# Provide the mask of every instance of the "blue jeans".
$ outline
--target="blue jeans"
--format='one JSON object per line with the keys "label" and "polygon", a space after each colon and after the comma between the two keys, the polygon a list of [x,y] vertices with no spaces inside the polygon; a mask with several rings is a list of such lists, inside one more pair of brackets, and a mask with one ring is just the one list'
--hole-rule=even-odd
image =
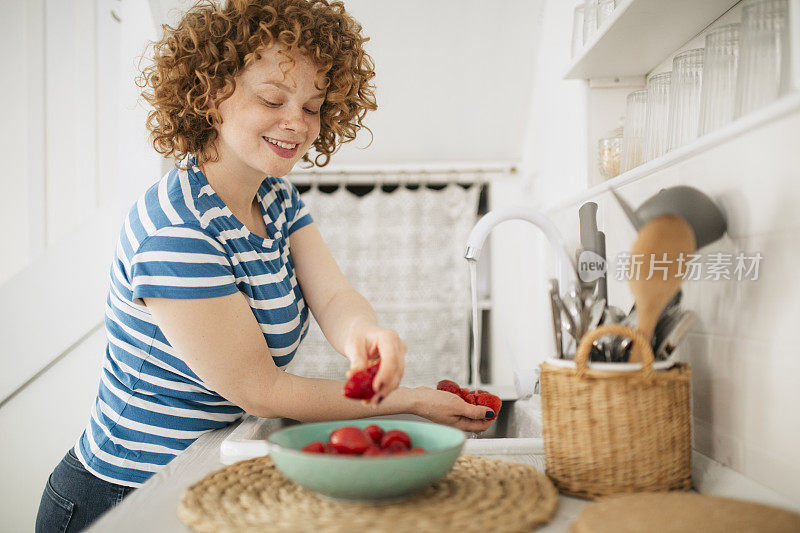
{"label": "blue jeans", "polygon": [[84,468],[71,447],[49,477],[42,496],[35,526],[36,533],[53,532],[76,532],[86,528],[108,509],[119,504],[125,496],[136,488],[116,484],[100,479]]}

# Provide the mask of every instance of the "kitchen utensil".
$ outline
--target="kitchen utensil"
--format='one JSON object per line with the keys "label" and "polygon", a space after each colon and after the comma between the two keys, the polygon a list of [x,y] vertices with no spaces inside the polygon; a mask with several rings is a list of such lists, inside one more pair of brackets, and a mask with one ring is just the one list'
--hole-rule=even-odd
{"label": "kitchen utensil", "polygon": [[[577,263],[582,287],[582,296],[584,307],[588,308],[592,306],[594,302],[586,302],[590,292],[595,292],[600,273],[594,269],[601,257],[601,244],[596,219],[598,205],[594,202],[586,202],[579,209],[579,233],[581,245],[578,255]],[[584,315],[584,322],[588,319]],[[592,252],[587,255],[583,252]],[[583,332],[587,331],[583,328]]]}
{"label": "kitchen utensil", "polygon": [[[627,361],[630,354],[632,341],[631,337],[620,337],[612,337],[611,344],[611,352],[612,356],[611,361],[616,362]],[[638,322],[638,315],[634,304],[628,314],[624,317],[620,323],[620,325],[633,329],[636,329]]]}
{"label": "kitchen utensil", "polygon": [[667,304],[667,305],[662,312],[656,324],[652,339],[651,346],[655,352],[657,347],[674,325],[683,311],[680,306]]}
{"label": "kitchen utensil", "polygon": [[[595,361],[603,361],[608,362],[612,361],[612,355],[611,350],[613,343],[617,338],[612,336],[606,336],[598,339],[595,343],[595,347],[599,353],[590,352],[590,360]],[[619,324],[626,316],[622,310],[615,306],[611,306],[607,305],[604,310],[600,323],[604,325]]]}
{"label": "kitchen utensil", "polygon": [[564,354],[563,352],[561,318],[561,310],[559,300],[559,293],[558,280],[550,278],[548,288],[553,324],[554,340],[558,358],[563,358]]}
{"label": "kitchen utensil", "polygon": [[701,89],[701,100],[699,130],[699,135],[703,135],[715,130],[733,120],[734,114],[736,84],[739,53],[739,23],[725,25],[711,31],[706,35],[705,46],[703,82]]}
{"label": "kitchen utensil", "polygon": [[675,149],[695,139],[697,135],[700,112],[700,101],[703,71],[704,48],[686,50],[674,56],[670,90],[670,116],[669,120],[670,142],[670,149]]}
{"label": "kitchen utensil", "polygon": [[[333,498],[349,500],[381,500],[398,498],[425,488],[444,476],[453,466],[461,451],[465,441],[464,433],[452,427],[425,422],[402,420],[365,420],[361,419],[305,424],[288,427],[270,434],[267,438],[270,456],[278,470],[288,478],[307,488]],[[343,426],[354,426],[363,428],[374,423],[385,430],[400,429],[409,435],[414,446],[419,446],[426,449],[426,454],[391,457],[369,457],[305,453],[299,449],[313,441],[327,442],[332,431]]]}
{"label": "kitchen utensil", "polygon": [[[680,289],[682,280],[678,273],[680,266],[677,258],[693,253],[696,249],[694,233],[688,222],[675,215],[664,215],[647,222],[640,231],[632,248],[632,255],[640,254],[645,258],[664,260],[664,276],[654,275],[649,279],[645,276],[634,276],[628,283],[636,303],[638,318],[638,330],[650,343],[657,320],[664,308]],[[635,350],[631,355],[631,362],[639,362],[639,351]]]}
{"label": "kitchen utensil", "polygon": [[678,345],[685,337],[697,321],[697,314],[691,310],[686,310],[679,314],[665,333],[663,340],[660,341],[655,354],[658,361],[671,361],[676,349]]}
{"label": "kitchen utensil", "polygon": [[606,301],[603,297],[594,301],[594,302],[590,309],[588,317],[588,321],[585,330],[590,331],[596,328],[600,322],[603,316],[606,305]]}
{"label": "kitchen utensil", "polygon": [[626,102],[626,111],[624,128],[623,132],[622,153],[620,172],[625,172],[634,168],[643,162],[645,132],[647,105],[647,90],[637,90],[627,95]]}
{"label": "kitchen utensil", "polygon": [[741,34],[740,55],[737,76],[735,115],[738,118],[775,100],[790,90],[790,63],[788,9],[788,0],[745,0],[742,4]]}
{"label": "kitchen utensil", "polygon": [[651,76],[647,83],[647,105],[645,129],[645,151],[643,161],[647,162],[657,158],[668,151],[669,147],[669,101],[670,93],[671,71]]}
{"label": "kitchen utensil", "polygon": [[605,234],[598,230],[597,235],[598,256],[601,256],[604,265],[601,277],[597,281],[597,297],[607,301],[607,280],[608,266],[606,256],[606,245]]}
{"label": "kitchen utensil", "polygon": [[579,226],[581,247],[585,250],[589,250],[597,254],[599,247],[597,237],[598,228],[596,220],[598,205],[594,202],[585,202],[579,209]]}
{"label": "kitchen utensil", "polygon": [[680,185],[662,189],[655,195],[649,198],[635,209],[614,190],[610,189],[612,194],[615,198],[633,226],[639,231],[649,221],[659,216],[671,214],[679,216],[688,222],[693,229],[698,249],[716,241],[723,236],[727,228],[725,215],[716,203],[702,191],[690,186]]}
{"label": "kitchen utensil", "polygon": [[[613,352],[612,361],[627,361],[630,354],[632,340],[628,337],[615,337],[610,341],[613,343],[611,352]],[[667,318],[680,311],[679,305],[683,294],[680,290],[670,301],[666,306],[662,312],[656,325],[656,330],[660,331]],[[638,325],[638,316],[635,305],[633,305],[628,315],[624,316],[620,322],[621,325],[629,328],[636,329]],[[651,342],[651,347],[655,351],[656,343]],[[652,340],[655,340],[655,332]]]}
{"label": "kitchen utensil", "polygon": [[578,283],[573,282],[569,284],[567,291],[562,297],[561,299],[568,316],[571,320],[573,328],[572,329],[576,332],[580,331],[583,303],[581,296],[581,290]]}

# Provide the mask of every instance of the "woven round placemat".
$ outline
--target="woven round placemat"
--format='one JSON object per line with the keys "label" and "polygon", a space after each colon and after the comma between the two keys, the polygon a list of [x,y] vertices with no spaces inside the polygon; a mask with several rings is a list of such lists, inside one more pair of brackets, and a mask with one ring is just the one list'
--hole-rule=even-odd
{"label": "woven round placemat", "polygon": [[400,500],[376,503],[342,502],[328,499],[298,485],[281,474],[268,456],[242,461],[213,472],[184,491],[177,512],[180,520],[197,532],[244,532],[255,531],[300,532],[304,531],[327,532],[351,531],[390,532],[451,531],[484,533],[488,531],[528,532],[551,519],[557,503],[557,491],[547,477],[531,466],[466,455],[462,455],[447,475],[424,490]]}
{"label": "woven round placemat", "polygon": [[661,492],[606,497],[584,508],[573,524],[571,533],[637,533],[645,531],[649,533],[680,533],[691,532],[714,533],[800,533],[800,515],[779,508],[742,500],[691,493]]}

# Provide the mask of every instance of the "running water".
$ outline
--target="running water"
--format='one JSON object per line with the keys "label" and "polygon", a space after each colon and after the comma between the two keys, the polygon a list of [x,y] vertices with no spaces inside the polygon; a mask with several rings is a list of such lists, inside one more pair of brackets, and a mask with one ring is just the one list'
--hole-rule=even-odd
{"label": "running water", "polygon": [[470,271],[472,311],[472,336],[473,342],[470,383],[472,390],[481,389],[479,373],[480,351],[481,340],[480,336],[481,330],[479,322],[478,296],[477,281],[477,261],[473,259],[467,259]]}

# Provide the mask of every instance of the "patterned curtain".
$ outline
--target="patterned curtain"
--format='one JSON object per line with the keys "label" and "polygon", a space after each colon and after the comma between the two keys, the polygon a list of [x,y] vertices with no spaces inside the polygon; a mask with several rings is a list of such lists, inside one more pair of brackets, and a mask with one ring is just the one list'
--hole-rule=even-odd
{"label": "patterned curtain", "polygon": [[[368,300],[375,310],[379,325],[397,331],[408,347],[403,385],[412,387],[422,385],[433,386],[444,376],[460,382],[467,382],[470,327],[470,293],[467,261],[463,257],[466,240],[477,219],[480,185],[461,186],[454,182],[441,189],[399,187],[388,193],[379,185],[361,197],[340,186],[332,193],[324,193],[314,186],[302,196],[340,268],[351,284]],[[286,371],[297,375],[343,380],[350,363],[330,346],[312,315],[308,333]],[[416,182],[412,174],[407,181]]]}

